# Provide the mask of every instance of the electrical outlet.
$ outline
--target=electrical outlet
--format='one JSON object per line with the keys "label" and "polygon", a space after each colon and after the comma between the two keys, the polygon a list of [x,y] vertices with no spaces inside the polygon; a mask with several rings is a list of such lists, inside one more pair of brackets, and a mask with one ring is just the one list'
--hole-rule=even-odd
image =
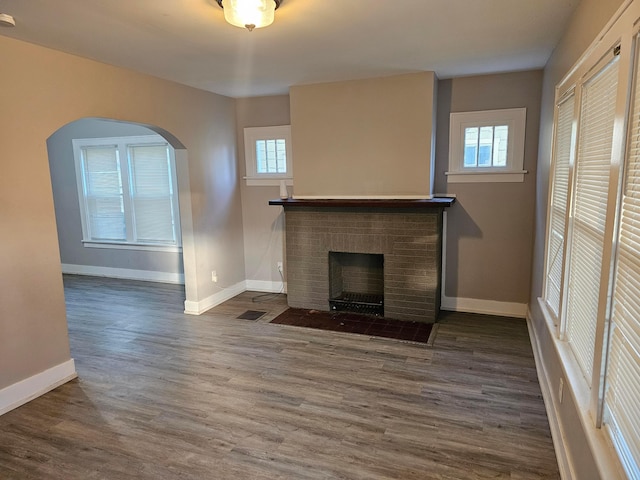
{"label": "electrical outlet", "polygon": [[560,378],[559,382],[559,386],[558,393],[559,403],[562,403],[563,397],[563,387],[564,385],[563,378]]}
{"label": "electrical outlet", "polygon": [[282,272],[283,270],[283,262],[279,261],[278,263],[277,261],[277,267],[278,271]]}
{"label": "electrical outlet", "polygon": [[214,269],[211,273],[211,278],[212,282],[217,283],[218,280],[217,273]]}

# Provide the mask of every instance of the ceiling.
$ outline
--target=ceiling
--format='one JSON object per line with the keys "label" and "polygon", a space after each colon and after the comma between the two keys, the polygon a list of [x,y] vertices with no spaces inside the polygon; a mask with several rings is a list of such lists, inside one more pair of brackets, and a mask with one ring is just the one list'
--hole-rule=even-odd
{"label": "ceiling", "polygon": [[0,0],[0,13],[14,15],[16,28],[0,28],[0,34],[149,74],[231,97],[241,97],[287,93],[290,85],[373,77],[427,70],[435,71],[440,78],[477,74],[542,68],[562,34],[564,26],[579,0],[284,0],[271,26],[251,32],[226,24],[222,10],[213,0]]}

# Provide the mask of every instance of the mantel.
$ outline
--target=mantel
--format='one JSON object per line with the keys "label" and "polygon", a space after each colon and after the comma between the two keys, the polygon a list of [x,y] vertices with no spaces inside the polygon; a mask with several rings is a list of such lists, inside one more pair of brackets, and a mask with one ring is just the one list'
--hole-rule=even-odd
{"label": "mantel", "polygon": [[436,197],[431,199],[290,199],[275,199],[269,201],[269,205],[275,205],[282,206],[286,208],[295,207],[320,207],[351,208],[414,208],[421,209],[450,207],[455,202],[455,198],[451,197]]}

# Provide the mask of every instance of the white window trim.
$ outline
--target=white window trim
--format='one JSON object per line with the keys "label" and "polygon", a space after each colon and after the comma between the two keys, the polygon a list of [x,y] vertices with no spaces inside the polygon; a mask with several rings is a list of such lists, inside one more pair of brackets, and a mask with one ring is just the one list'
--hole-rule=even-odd
{"label": "white window trim", "polygon": [[81,241],[84,248],[123,249],[162,252],[182,252],[180,214],[178,202],[177,175],[174,149],[170,147],[171,169],[173,187],[176,194],[174,198],[174,206],[178,222],[176,226],[177,232],[175,245],[161,244],[150,244],[135,242],[125,242],[102,240],[98,241],[90,238],[87,223],[87,213],[84,199],[82,169],[82,158],[81,151],[83,147],[100,146],[117,146],[120,151],[127,151],[128,145],[155,144],[169,144],[161,135],[142,135],[141,136],[109,137],[72,139],[78,196],[78,200],[81,214],[82,237]]}
{"label": "white window trim", "polygon": [[[244,128],[244,142],[245,152],[246,174],[245,178],[247,186],[276,186],[280,185],[280,181],[284,180],[287,185],[293,185],[292,147],[291,144],[291,129],[290,125],[279,125],[281,126],[257,127],[248,127]],[[287,174],[279,174],[257,173],[256,166],[256,158],[255,143],[259,140],[268,140],[278,138],[284,138],[286,145],[286,153],[287,159],[286,164]]]}
{"label": "white window trim", "polygon": [[[448,183],[515,182],[523,182],[527,171],[523,169],[524,163],[524,146],[526,119],[526,108],[520,108],[450,113],[449,171],[445,173]],[[464,137],[465,129],[471,127],[495,126],[498,125],[509,125],[509,137],[507,153],[507,165],[503,167],[464,167]]]}

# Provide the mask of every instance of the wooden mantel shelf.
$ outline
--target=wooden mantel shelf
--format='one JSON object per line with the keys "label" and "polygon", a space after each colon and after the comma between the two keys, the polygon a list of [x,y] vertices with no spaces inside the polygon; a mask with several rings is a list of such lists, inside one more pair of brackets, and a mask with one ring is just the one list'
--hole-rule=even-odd
{"label": "wooden mantel shelf", "polygon": [[449,207],[455,202],[455,198],[449,197],[436,197],[432,199],[291,199],[275,199],[269,201],[269,205],[273,205],[282,206],[287,208],[294,207],[320,207],[351,208],[416,208],[420,209],[427,208],[442,208]]}

